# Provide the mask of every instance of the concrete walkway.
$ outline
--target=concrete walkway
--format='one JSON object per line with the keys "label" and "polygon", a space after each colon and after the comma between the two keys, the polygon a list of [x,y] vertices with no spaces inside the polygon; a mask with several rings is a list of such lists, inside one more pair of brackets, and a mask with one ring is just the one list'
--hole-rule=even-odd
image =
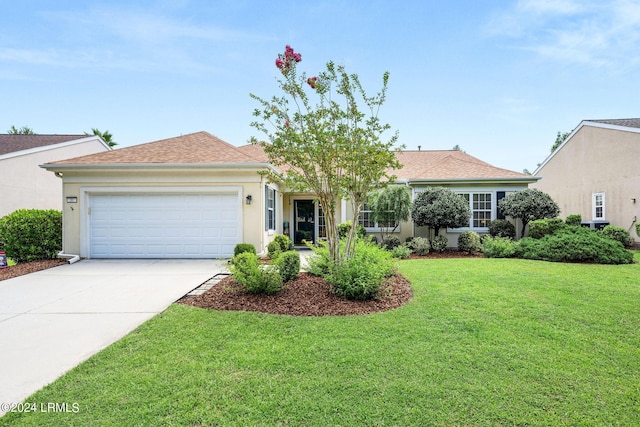
{"label": "concrete walkway", "polygon": [[[226,271],[226,261],[216,260],[85,260],[72,264],[68,264],[0,282],[0,403],[18,403],[92,355],[118,340],[144,322],[164,310],[172,303],[216,274]],[[0,409],[0,416],[7,412]]]}

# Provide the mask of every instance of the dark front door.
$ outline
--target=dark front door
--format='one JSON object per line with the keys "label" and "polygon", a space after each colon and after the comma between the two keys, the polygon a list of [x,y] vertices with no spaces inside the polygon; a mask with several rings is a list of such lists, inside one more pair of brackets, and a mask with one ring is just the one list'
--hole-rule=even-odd
{"label": "dark front door", "polygon": [[305,240],[311,242],[315,242],[315,208],[313,200],[294,200],[294,245],[303,245]]}

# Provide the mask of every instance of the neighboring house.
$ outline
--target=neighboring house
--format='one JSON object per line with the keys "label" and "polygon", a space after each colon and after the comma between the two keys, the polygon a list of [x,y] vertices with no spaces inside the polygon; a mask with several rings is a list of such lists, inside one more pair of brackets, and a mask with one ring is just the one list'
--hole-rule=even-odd
{"label": "neighboring house", "polygon": [[[191,258],[230,257],[237,242],[252,243],[261,254],[277,233],[290,235],[296,244],[301,244],[303,239],[316,241],[326,236],[323,211],[311,194],[287,192],[280,183],[270,181],[264,171],[280,172],[270,164],[263,150],[257,145],[233,146],[205,132],[187,135],[43,165],[49,171],[61,174],[65,196],[63,246],[65,252],[91,258]],[[495,202],[506,193],[524,188],[536,179],[522,174],[493,167],[460,151],[417,151],[400,153],[399,157],[405,167],[396,173],[400,182],[410,186],[415,192],[429,185],[444,185],[467,195],[474,214],[468,229],[487,232],[486,221],[499,217]],[[350,218],[348,204],[342,201],[337,212],[339,222]],[[401,224],[398,231],[403,239],[415,234],[411,224]],[[453,247],[461,230],[446,230]],[[375,224],[365,223],[371,232],[377,231]],[[361,217],[362,223],[366,222],[366,211]]]}
{"label": "neighboring house", "polygon": [[633,119],[591,120],[582,121],[560,146],[542,163],[533,174],[541,179],[532,186],[549,194],[559,206],[563,217],[573,214],[580,214],[584,223],[590,223],[600,227],[609,223],[629,230],[636,241],[640,241],[634,230],[634,225],[640,215],[640,118]]}
{"label": "neighboring house", "polygon": [[62,209],[62,188],[60,179],[37,166],[41,164],[94,153],[109,151],[108,145],[98,136],[76,135],[40,135],[0,134],[0,218],[20,208],[33,209]]}

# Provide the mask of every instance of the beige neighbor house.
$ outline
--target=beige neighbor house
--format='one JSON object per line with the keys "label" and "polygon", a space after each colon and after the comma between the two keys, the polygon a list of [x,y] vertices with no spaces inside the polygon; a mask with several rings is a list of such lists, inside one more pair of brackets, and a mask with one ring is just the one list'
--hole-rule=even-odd
{"label": "beige neighbor house", "polygon": [[612,224],[629,230],[636,242],[640,241],[634,230],[634,224],[640,216],[640,118],[633,119],[591,120],[582,121],[560,146],[542,163],[533,174],[541,179],[531,186],[546,192],[557,202],[561,209],[561,216],[581,214],[583,222],[599,228],[607,224]]}
{"label": "beige neighbor house", "polygon": [[98,136],[76,135],[28,135],[0,134],[0,191],[2,195],[0,199],[0,218],[18,209],[52,209],[61,210],[63,205],[61,181],[50,173],[38,167],[41,164],[84,155],[108,151],[110,147]]}
{"label": "beige neighbor house", "polygon": [[[230,257],[237,242],[252,243],[261,254],[277,234],[287,234],[299,245],[303,239],[316,241],[326,236],[322,209],[310,194],[288,192],[280,183],[271,181],[263,172],[268,169],[279,173],[270,163],[259,145],[233,146],[205,132],[192,134],[82,157],[50,163],[41,166],[61,177],[65,201],[63,213],[63,252],[90,258],[193,258]],[[487,222],[500,216],[495,202],[507,193],[525,188],[536,179],[530,176],[494,167],[460,151],[412,151],[400,153],[399,158],[405,167],[396,173],[398,182],[410,186],[415,193],[430,185],[444,185],[466,195],[474,213],[468,228],[446,231],[453,247],[457,242],[457,235],[465,229],[487,232]],[[396,233],[401,239],[426,232],[403,222]],[[342,201],[336,214],[340,223],[350,218],[348,203]],[[364,211],[359,221],[372,233],[380,231]]]}

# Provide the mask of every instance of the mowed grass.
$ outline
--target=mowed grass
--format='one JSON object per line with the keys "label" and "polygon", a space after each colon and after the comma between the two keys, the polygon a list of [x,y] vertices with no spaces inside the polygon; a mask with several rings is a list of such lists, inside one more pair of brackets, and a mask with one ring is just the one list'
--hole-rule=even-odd
{"label": "mowed grass", "polygon": [[403,260],[398,268],[413,283],[414,299],[402,308],[374,315],[347,317],[301,318],[253,313],[209,311],[177,304],[37,393],[26,401],[78,403],[79,413],[51,413],[9,414],[0,419],[0,425],[125,425],[129,426],[282,425],[298,426],[407,425],[477,426],[524,425],[640,425],[640,265],[601,266],[498,259]]}

